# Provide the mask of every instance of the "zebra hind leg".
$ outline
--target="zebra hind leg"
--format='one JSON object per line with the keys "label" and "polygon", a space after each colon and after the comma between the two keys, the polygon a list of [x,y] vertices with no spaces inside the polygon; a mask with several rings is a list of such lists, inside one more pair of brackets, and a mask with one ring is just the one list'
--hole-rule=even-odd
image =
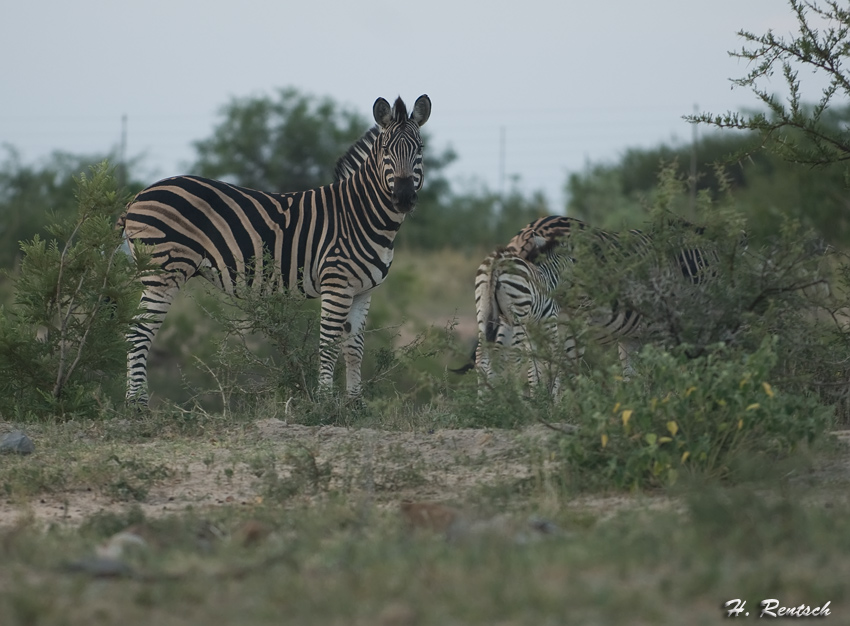
{"label": "zebra hind leg", "polygon": [[161,326],[180,286],[172,284],[167,286],[159,284],[147,286],[142,295],[140,307],[144,310],[134,320],[126,336],[129,346],[127,361],[128,365],[126,403],[143,407],[147,406],[149,398],[147,372],[147,363],[153,340]]}

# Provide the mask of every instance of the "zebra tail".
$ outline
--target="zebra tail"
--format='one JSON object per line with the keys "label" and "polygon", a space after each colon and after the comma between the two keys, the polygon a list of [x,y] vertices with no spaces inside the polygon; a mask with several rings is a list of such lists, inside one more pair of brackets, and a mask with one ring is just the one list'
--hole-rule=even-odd
{"label": "zebra tail", "polygon": [[119,231],[123,231],[125,227],[127,216],[130,206],[133,203],[131,202],[126,205],[124,210],[117,219],[115,226],[115,230]]}
{"label": "zebra tail", "polygon": [[450,372],[458,374],[465,374],[476,367],[476,357],[478,345],[478,341],[477,339],[473,347],[472,352],[467,362],[461,366],[457,368],[448,368]]}
{"label": "zebra tail", "polygon": [[498,259],[502,256],[496,258],[490,267],[488,279],[486,283],[486,293],[481,294],[480,302],[482,309],[480,318],[484,320],[484,340],[489,343],[493,343],[496,341],[499,325],[499,306],[496,298],[498,282],[500,276]]}
{"label": "zebra tail", "polygon": [[128,212],[133,202],[127,204],[124,210],[117,219],[115,226],[115,230],[122,233],[122,242],[119,249],[125,254],[132,258],[134,257],[133,251],[125,229]]}

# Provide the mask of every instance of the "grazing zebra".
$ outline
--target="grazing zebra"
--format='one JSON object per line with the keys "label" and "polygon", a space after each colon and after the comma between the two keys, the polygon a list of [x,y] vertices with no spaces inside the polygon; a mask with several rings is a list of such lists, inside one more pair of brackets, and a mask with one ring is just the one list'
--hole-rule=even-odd
{"label": "grazing zebra", "polygon": [[[143,279],[142,312],[129,332],[127,400],[147,404],[147,358],[154,338],[180,288],[193,276],[201,275],[229,294],[239,295],[240,288],[261,289],[265,287],[296,290],[311,298],[321,298],[319,388],[329,391],[341,345],[346,365],[346,387],[349,397],[360,395],[363,334],[372,290],[385,280],[393,259],[393,241],[406,215],[414,210],[423,181],[423,148],[419,129],[430,117],[431,102],[426,94],[417,99],[410,114],[400,97],[391,108],[387,100],[378,97],[372,109],[377,126],[366,132],[338,162],[334,184],[307,191],[291,193],[266,193],[196,176],[178,176],[160,181],[137,194],[118,222],[127,241],[144,244],[158,270]],[[274,276],[271,286],[260,284],[270,275]],[[262,267],[270,258],[273,267]]]}
{"label": "grazing zebra", "polygon": [[[539,383],[541,371],[528,330],[531,324],[541,324],[544,336],[555,345],[560,345],[558,322],[561,311],[554,295],[574,262],[571,235],[575,232],[587,231],[592,237],[592,248],[600,257],[615,250],[622,254],[621,235],[590,227],[580,220],[559,216],[550,216],[539,219],[523,228],[504,248],[491,253],[478,268],[475,285],[475,299],[479,338],[474,358],[483,382],[492,377],[488,345],[495,344],[510,350],[518,362],[520,355],[519,347],[524,348],[531,361],[528,373],[529,384],[533,387]],[[603,345],[616,341],[625,378],[633,374],[629,354],[639,347],[645,325],[639,313],[615,306],[597,307],[590,320],[595,340]],[[714,258],[713,254],[702,249],[685,247],[676,253],[675,264],[683,277],[694,283],[700,282]],[[563,344],[568,358],[575,361],[583,352],[576,343],[577,337],[572,336],[565,339]],[[639,251],[648,249],[652,242],[649,236],[638,230],[629,230]],[[554,394],[559,384],[555,375],[549,379],[549,388]],[[584,304],[590,304],[592,300],[587,293]],[[702,229],[694,226],[695,232],[702,234]]]}

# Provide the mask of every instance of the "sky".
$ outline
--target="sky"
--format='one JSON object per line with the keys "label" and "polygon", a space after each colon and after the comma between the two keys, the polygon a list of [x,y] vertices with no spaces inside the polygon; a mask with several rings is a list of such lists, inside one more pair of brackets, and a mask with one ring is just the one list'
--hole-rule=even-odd
{"label": "sky", "polygon": [[152,0],[133,3],[103,0],[35,0],[5,4],[0,30],[0,144],[12,145],[25,163],[38,163],[56,150],[80,154],[103,154],[119,146],[126,115],[127,156],[141,158],[135,177],[151,181],[188,171],[196,156],[192,142],[211,137],[223,106],[234,98],[276,95],[276,89],[291,86],[306,94],[330,98],[370,119],[374,99],[402,97],[409,105],[423,92],[432,99],[432,113],[427,125],[432,149],[453,148],[459,157],[446,173],[459,189],[543,191],[555,213],[564,210],[566,177],[597,163],[613,163],[628,149],[689,142],[695,129],[681,118],[697,110],[715,113],[755,109],[759,104],[748,88],[732,87],[730,79],[745,76],[749,67],[727,53],[745,45],[736,32],[793,34],[796,24],[788,3],[781,0],[517,0],[401,2],[397,0],[224,1]]}

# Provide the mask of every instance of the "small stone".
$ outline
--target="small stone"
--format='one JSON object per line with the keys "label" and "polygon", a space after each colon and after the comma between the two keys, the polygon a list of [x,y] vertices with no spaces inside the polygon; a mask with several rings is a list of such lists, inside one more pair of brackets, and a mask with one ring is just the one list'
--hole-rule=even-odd
{"label": "small stone", "polygon": [[35,449],[32,440],[22,432],[18,431],[14,431],[3,436],[2,440],[0,440],[0,452],[5,453],[11,453],[24,455],[31,454]]}
{"label": "small stone", "polygon": [[120,560],[111,558],[94,557],[90,557],[71,562],[65,565],[65,569],[72,572],[78,572],[90,575],[96,578],[107,578],[132,577],[134,574],[133,570],[127,564]]}

